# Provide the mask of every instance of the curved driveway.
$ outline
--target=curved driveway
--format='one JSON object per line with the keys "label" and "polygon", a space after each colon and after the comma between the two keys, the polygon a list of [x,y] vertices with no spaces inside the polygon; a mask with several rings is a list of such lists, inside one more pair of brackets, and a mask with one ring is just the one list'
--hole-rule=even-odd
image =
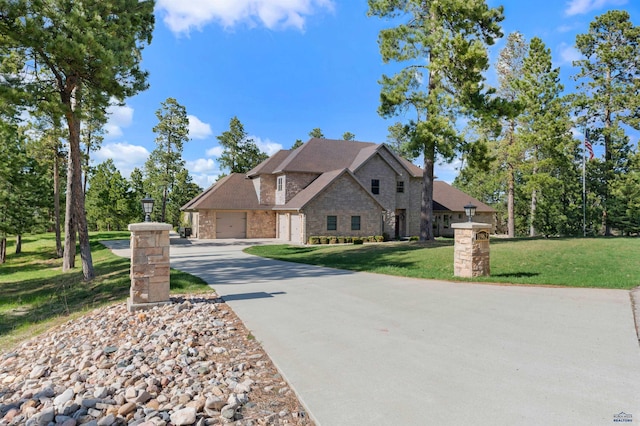
{"label": "curved driveway", "polygon": [[468,284],[402,278],[339,270],[264,259],[242,253],[242,249],[257,241],[171,240],[171,266],[204,278],[222,296],[262,344],[319,425],[608,425],[630,414],[634,423],[640,421],[640,353],[628,291]]}

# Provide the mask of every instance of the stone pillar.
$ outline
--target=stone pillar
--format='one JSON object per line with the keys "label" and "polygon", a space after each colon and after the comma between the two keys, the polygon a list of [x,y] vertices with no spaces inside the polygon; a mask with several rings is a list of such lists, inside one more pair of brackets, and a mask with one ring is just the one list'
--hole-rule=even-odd
{"label": "stone pillar", "polygon": [[170,303],[169,293],[170,285],[170,257],[169,232],[171,228],[171,224],[151,222],[129,224],[128,228],[131,233],[131,264],[130,275],[131,281],[130,296],[127,302],[129,312],[140,310],[149,309],[157,305]]}
{"label": "stone pillar", "polygon": [[454,276],[468,278],[490,275],[490,255],[489,236],[491,228],[491,224],[471,222],[451,224],[455,234],[454,259]]}

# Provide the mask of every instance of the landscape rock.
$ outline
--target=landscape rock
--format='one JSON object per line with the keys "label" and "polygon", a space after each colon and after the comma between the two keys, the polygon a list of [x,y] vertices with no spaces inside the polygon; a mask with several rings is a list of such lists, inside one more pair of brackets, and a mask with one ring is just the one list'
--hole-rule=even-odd
{"label": "landscape rock", "polygon": [[141,313],[129,314],[124,303],[101,308],[14,347],[0,350],[0,426],[26,425],[31,426],[122,426],[218,425],[231,423],[235,425],[314,425],[308,416],[299,416],[305,411],[255,339],[248,339],[249,331],[222,300],[213,295],[174,297],[172,303]]}

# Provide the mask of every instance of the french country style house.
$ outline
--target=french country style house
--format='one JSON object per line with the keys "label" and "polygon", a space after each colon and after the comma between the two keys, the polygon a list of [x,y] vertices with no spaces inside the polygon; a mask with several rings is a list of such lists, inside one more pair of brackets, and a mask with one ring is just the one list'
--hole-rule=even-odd
{"label": "french country style house", "polygon": [[[387,234],[391,239],[419,235],[422,169],[396,154],[384,144],[313,138],[294,150],[281,150],[245,174],[231,174],[221,179],[181,208],[192,227],[192,236],[202,239],[247,238],[274,238],[293,243],[305,244],[310,236],[370,236]],[[435,181],[433,199],[434,221],[433,225],[435,236],[452,236],[451,223],[467,221],[463,207],[470,202],[478,207],[474,221],[493,224],[494,209],[442,181]]]}

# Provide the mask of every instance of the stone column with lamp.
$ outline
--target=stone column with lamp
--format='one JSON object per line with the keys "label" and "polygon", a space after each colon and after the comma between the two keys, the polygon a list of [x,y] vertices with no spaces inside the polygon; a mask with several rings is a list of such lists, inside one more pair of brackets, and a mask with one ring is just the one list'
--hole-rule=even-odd
{"label": "stone column with lamp", "polygon": [[469,222],[452,224],[455,233],[454,254],[454,276],[468,278],[490,275],[490,254],[489,237],[492,225],[485,223],[472,222],[472,218],[475,214],[476,206],[472,204],[468,204],[464,206],[465,212],[469,219]]}
{"label": "stone column with lamp", "polygon": [[170,287],[170,254],[169,233],[172,225],[164,223],[151,222],[151,213],[153,209],[154,200],[147,196],[142,201],[143,210],[145,214],[145,222],[132,224],[127,227],[131,233],[131,261],[130,276],[131,280],[130,295],[127,304],[129,312],[148,309],[157,305],[170,303],[169,291]]}

